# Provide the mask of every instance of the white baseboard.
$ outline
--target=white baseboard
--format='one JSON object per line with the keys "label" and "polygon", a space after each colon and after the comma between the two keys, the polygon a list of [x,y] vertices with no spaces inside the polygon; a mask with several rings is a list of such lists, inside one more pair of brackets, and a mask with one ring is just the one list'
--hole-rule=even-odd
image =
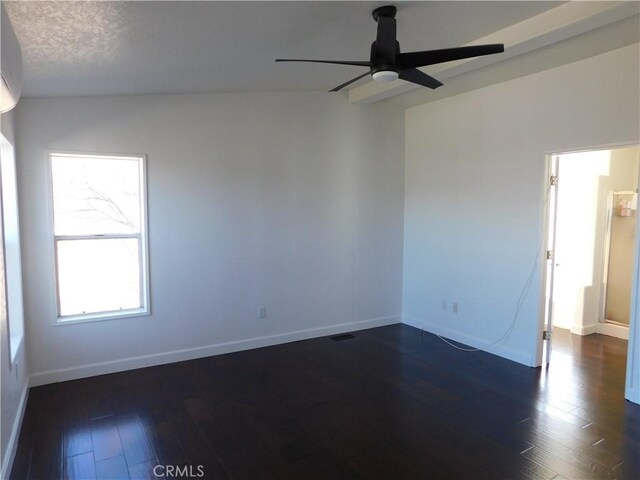
{"label": "white baseboard", "polygon": [[625,396],[626,400],[630,401],[637,404],[640,404],[640,387],[635,387],[637,388],[633,388],[627,389]]}
{"label": "white baseboard", "polygon": [[622,339],[628,340],[629,336],[629,328],[623,326],[607,323],[598,323],[596,327],[596,333],[611,336]]}
{"label": "white baseboard", "polygon": [[10,470],[13,464],[17,449],[19,436],[26,407],[29,390],[29,379],[26,380],[19,402],[18,407],[5,453],[5,457],[2,462],[0,478],[5,479],[9,479]]}
{"label": "white baseboard", "polygon": [[378,327],[400,323],[400,316],[391,316],[346,323],[254,338],[166,352],[119,359],[67,368],[48,371],[32,374],[30,378],[30,386],[38,386],[53,383],[141,368],[229,353],[291,342],[347,332]]}
{"label": "white baseboard", "polygon": [[402,323],[433,333],[464,344],[527,366],[531,367],[535,366],[535,357],[528,355],[524,352],[501,345],[488,346],[493,342],[464,334],[460,332],[448,329],[433,323],[407,316],[402,316]]}
{"label": "white baseboard", "polygon": [[574,334],[582,336],[589,335],[595,333],[596,333],[596,328],[597,328],[596,324],[593,324],[589,325],[573,325],[570,330],[571,333]]}

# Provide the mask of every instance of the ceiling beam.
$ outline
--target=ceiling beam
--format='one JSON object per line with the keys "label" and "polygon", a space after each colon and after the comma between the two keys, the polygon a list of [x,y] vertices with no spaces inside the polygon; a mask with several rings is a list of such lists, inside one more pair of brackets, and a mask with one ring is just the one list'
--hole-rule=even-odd
{"label": "ceiling beam", "polygon": [[[491,43],[505,43],[505,53],[450,62],[420,69],[441,81],[516,57],[607,25],[639,14],[639,2],[615,1],[617,2],[569,2],[469,43],[468,45]],[[399,80],[393,82],[381,83],[372,81],[364,85],[350,89],[348,93],[349,102],[356,104],[370,104],[423,87]]]}

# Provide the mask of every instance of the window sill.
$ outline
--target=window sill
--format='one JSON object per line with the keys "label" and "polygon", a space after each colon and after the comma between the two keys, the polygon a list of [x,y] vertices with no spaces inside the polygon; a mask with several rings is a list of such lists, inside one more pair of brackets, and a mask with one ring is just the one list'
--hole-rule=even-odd
{"label": "window sill", "polygon": [[146,316],[150,316],[150,311],[146,308],[142,308],[138,309],[134,309],[111,312],[104,312],[91,314],[73,315],[57,317],[55,321],[55,326],[71,325],[72,324],[85,323],[102,321],[128,318]]}

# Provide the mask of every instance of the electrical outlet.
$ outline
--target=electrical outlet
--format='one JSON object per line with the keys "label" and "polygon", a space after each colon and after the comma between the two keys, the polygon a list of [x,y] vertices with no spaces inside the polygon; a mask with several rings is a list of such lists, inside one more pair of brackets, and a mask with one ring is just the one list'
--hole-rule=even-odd
{"label": "electrical outlet", "polygon": [[259,308],[258,315],[258,319],[263,319],[267,317],[267,316],[266,308],[263,306],[260,307]]}
{"label": "electrical outlet", "polygon": [[458,313],[458,304],[457,302],[453,302],[452,305],[452,312],[454,313]]}

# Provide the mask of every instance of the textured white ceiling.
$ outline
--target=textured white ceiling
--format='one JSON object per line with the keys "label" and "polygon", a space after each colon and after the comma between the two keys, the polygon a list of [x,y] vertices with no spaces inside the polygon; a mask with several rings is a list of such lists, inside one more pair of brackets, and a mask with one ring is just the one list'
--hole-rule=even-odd
{"label": "textured white ceiling", "polygon": [[[276,57],[352,60],[368,60],[370,44],[375,38],[376,25],[370,14],[373,9],[388,2],[161,2],[138,2],[60,1],[46,2],[4,1],[6,8],[23,49],[26,96],[53,96],[199,92],[327,90],[361,73],[360,67],[307,64],[275,64]],[[397,2],[398,37],[403,51],[444,48],[458,46],[523,20],[562,3],[533,1],[496,2],[459,1],[455,2]]]}

